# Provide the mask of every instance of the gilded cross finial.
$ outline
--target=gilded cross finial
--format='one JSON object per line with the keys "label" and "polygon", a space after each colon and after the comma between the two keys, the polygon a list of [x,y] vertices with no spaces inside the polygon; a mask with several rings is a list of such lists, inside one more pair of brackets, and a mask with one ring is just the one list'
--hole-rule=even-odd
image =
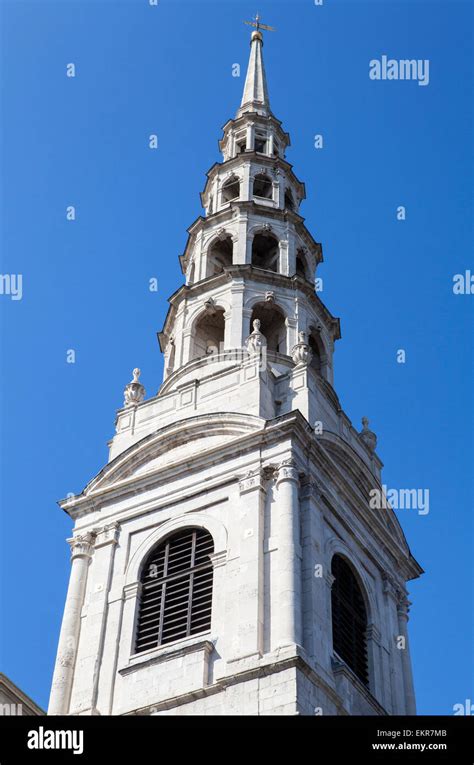
{"label": "gilded cross finial", "polygon": [[251,26],[255,28],[258,33],[260,30],[271,31],[276,31],[276,29],[270,26],[260,23],[261,18],[258,12],[255,16],[253,21],[244,21],[244,23]]}

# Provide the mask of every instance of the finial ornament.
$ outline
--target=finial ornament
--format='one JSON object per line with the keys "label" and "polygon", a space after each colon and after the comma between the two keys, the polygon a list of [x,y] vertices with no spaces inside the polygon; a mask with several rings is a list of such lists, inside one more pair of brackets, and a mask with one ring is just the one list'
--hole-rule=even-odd
{"label": "finial ornament", "polygon": [[362,424],[363,428],[359,435],[360,439],[363,441],[371,453],[375,451],[377,444],[377,437],[375,433],[369,429],[369,421],[367,417],[362,417]]}
{"label": "finial ornament", "polygon": [[142,402],[145,396],[145,388],[139,381],[141,371],[138,367],[133,370],[133,378],[131,382],[127,384],[124,390],[124,407],[136,407]]}

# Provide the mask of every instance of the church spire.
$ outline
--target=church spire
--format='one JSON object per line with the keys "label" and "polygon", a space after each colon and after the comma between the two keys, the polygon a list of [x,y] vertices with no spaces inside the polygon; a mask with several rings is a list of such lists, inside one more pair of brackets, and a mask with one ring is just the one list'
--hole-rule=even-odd
{"label": "church spire", "polygon": [[272,27],[261,24],[259,15],[257,14],[254,22],[244,22],[256,28],[251,37],[251,49],[247,73],[241,105],[237,115],[238,117],[246,112],[253,111],[263,115],[268,115],[270,112],[270,103],[262,52],[263,44],[263,36],[260,29],[264,29],[270,31],[274,31]]}

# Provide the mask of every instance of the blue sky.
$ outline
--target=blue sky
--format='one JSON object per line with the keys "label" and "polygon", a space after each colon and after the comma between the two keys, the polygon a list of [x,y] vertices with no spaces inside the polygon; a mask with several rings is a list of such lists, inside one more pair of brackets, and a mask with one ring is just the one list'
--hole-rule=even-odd
{"label": "blue sky", "polygon": [[[23,300],[0,295],[2,334],[1,439],[2,463],[0,668],[40,704],[46,707],[69,571],[68,548],[71,522],[55,503],[69,492],[79,492],[106,462],[115,414],[134,366],[140,366],[148,396],[157,392],[163,365],[156,339],[167,309],[167,298],[183,282],[177,260],[186,243],[186,229],[201,212],[199,197],[208,168],[220,158],[217,145],[222,126],[238,107],[247,62],[249,31],[241,22],[256,13],[255,3],[160,0],[155,8],[143,0],[3,2],[1,6],[1,186],[0,211],[1,273],[23,275]],[[355,426],[365,414],[379,438],[378,452],[385,464],[384,481],[389,487],[430,489],[430,513],[398,512],[413,553],[427,573],[410,587],[412,607],[409,625],[419,713],[452,714],[453,705],[473,697],[473,487],[472,322],[474,295],[453,295],[453,275],[472,268],[473,214],[472,3],[423,1],[401,2],[271,2],[258,1],[258,11],[278,31],[266,37],[264,52],[273,110],[293,139],[287,156],[308,190],[302,212],[312,233],[323,245],[323,301],[343,325],[335,356],[335,388]],[[430,59],[430,83],[369,80],[369,60],[382,57]],[[76,205],[76,221],[66,221],[66,206]],[[149,134],[158,134],[158,151],[148,149]],[[314,149],[314,134],[324,135],[324,149]],[[152,276],[160,280],[157,294],[147,290]],[[66,78],[66,64],[76,64],[76,78]],[[406,206],[406,221],[396,220],[397,206]],[[231,77],[234,62],[242,65],[242,78]],[[66,364],[67,349],[75,349],[76,364]],[[406,350],[406,364],[397,364],[397,349]]]}

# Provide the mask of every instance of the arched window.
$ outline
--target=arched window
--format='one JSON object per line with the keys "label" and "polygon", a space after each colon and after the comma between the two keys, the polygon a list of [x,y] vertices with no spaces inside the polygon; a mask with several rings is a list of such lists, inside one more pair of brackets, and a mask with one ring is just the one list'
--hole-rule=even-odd
{"label": "arched window", "polygon": [[339,656],[352,670],[364,684],[368,685],[367,647],[366,640],[367,618],[363,595],[357,580],[349,564],[339,555],[335,555],[332,560],[331,571],[335,578],[332,587],[332,616],[333,646],[334,650]]}
{"label": "arched window", "polygon": [[273,198],[273,187],[272,182],[268,176],[264,172],[255,176],[253,187],[253,195],[258,198],[271,199]]}
{"label": "arched window", "polygon": [[136,653],[148,650],[170,642],[208,631],[211,625],[212,592],[213,580],[213,568],[210,556],[214,551],[213,539],[207,530],[190,528],[177,532],[153,549],[146,560],[141,575],[142,590],[139,611],[135,649]]}

